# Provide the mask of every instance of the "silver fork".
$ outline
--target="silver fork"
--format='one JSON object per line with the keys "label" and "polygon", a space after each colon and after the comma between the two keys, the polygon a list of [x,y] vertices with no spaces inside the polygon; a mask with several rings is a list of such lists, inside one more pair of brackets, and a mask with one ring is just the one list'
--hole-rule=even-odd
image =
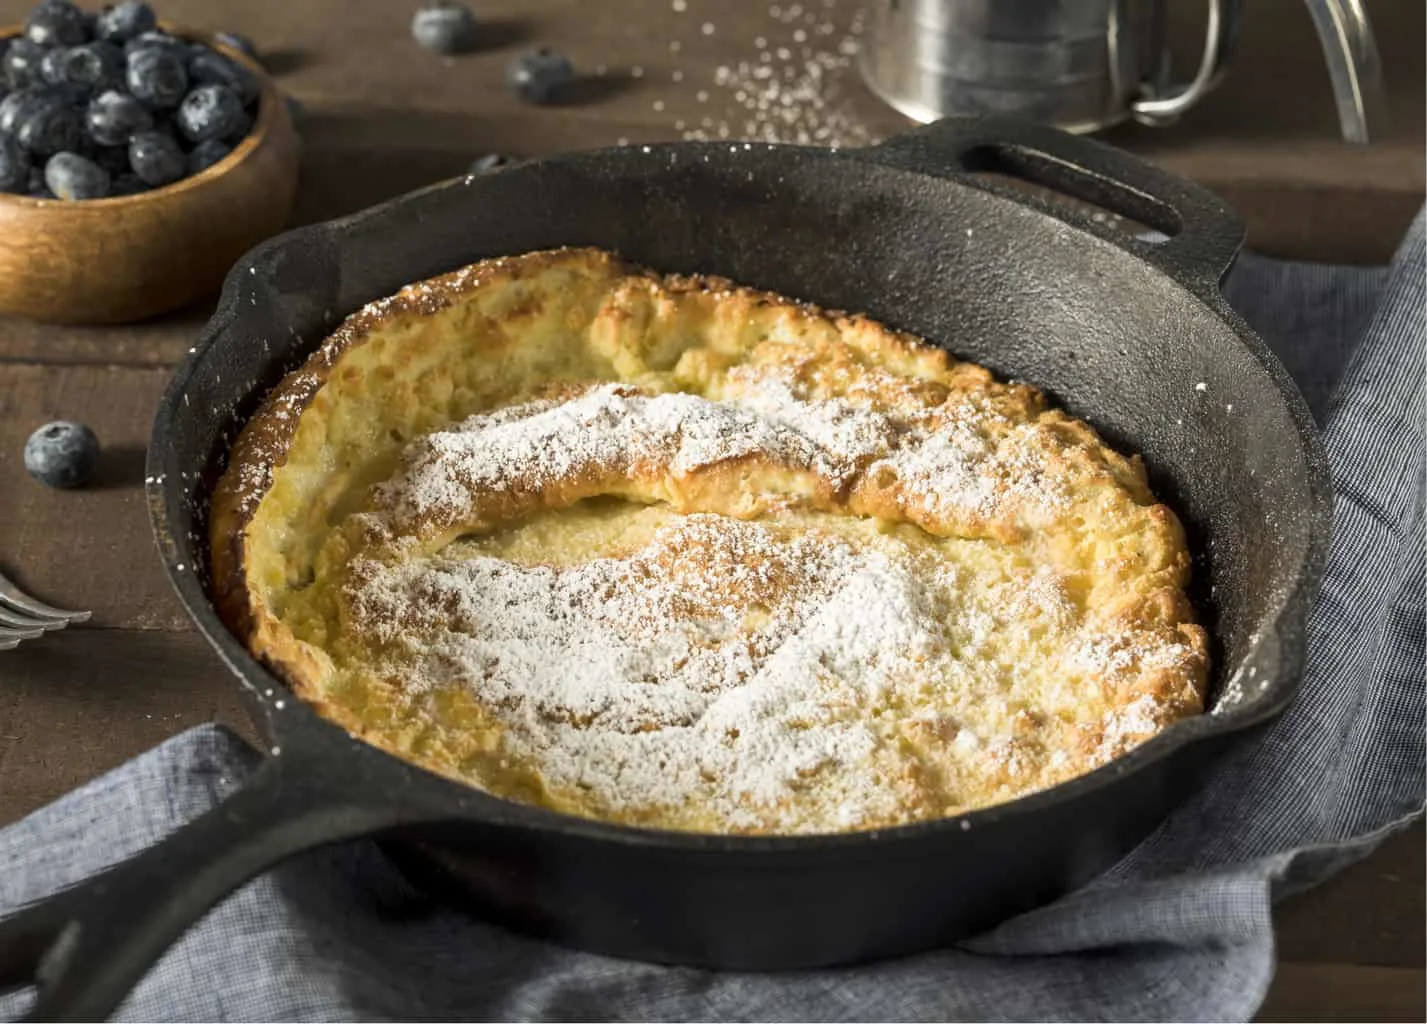
{"label": "silver fork", "polygon": [[84,621],[90,618],[91,613],[87,611],[67,611],[50,606],[28,595],[0,573],[0,651],[15,649],[23,641],[37,639],[47,632],[61,629],[70,624]]}

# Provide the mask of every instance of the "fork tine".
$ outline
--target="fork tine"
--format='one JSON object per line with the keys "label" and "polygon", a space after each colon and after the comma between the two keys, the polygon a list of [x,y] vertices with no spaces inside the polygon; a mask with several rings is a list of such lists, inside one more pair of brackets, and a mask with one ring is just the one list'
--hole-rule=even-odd
{"label": "fork tine", "polygon": [[59,609],[39,601],[26,594],[0,573],[0,604],[7,605],[13,610],[39,619],[60,620],[65,623],[81,622],[90,618],[91,613],[87,611],[79,612]]}
{"label": "fork tine", "polygon": [[4,605],[0,603],[0,627],[6,626],[24,630],[29,629],[55,630],[64,628],[68,623],[68,619],[41,619],[11,611]]}
{"label": "fork tine", "polygon": [[24,640],[37,639],[45,633],[43,629],[32,629],[24,630],[0,627],[0,646],[4,649],[12,649]]}

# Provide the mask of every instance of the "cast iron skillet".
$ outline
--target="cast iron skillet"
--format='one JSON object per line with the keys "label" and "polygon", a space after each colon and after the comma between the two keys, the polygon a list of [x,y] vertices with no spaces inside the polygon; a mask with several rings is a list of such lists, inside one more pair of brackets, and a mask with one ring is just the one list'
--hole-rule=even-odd
{"label": "cast iron skillet", "polygon": [[[1303,664],[1304,625],[1330,536],[1330,493],[1324,458],[1307,410],[1279,363],[1222,300],[1218,284],[1241,246],[1241,224],[1214,196],[1105,145],[1018,123],[954,120],[851,153],[745,144],[676,144],[569,155],[435,186],[342,220],[289,233],[254,250],[232,271],[215,315],[161,401],[150,450],[148,497],[163,562],[193,620],[241,682],[270,756],[238,794],[152,849],[0,925],[0,983],[40,978],[36,1018],[105,1016],[164,950],[213,904],[254,875],[305,848],[374,833],[421,883],[456,895],[491,918],[572,946],[651,961],[757,971],[838,964],[917,951],[969,934],[1077,886],[1121,856],[1197,785],[1228,745],[1242,741],[1290,702]],[[223,628],[204,589],[205,496],[235,432],[266,390],[360,304],[476,259],[565,244],[603,246],[663,271],[714,273],[830,307],[860,311],[938,342],[1005,375],[1036,382],[1119,445],[1144,452],[1158,489],[1183,515],[1197,550],[1197,600],[1216,640],[1215,712],[1181,724],[1093,774],[1006,805],[944,820],[874,832],[810,837],[716,837],[614,827],[506,802],[431,775],[352,739],[292,698]],[[975,173],[987,170],[1016,176],[1125,214],[1171,237],[1155,245]]]}

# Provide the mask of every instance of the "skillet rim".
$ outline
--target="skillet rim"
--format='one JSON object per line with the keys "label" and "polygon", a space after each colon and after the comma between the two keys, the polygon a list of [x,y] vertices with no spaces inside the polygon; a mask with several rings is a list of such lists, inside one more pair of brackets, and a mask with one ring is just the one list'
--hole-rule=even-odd
{"label": "skillet rim", "polygon": [[[1187,280],[1113,228],[952,169],[931,172],[891,158],[885,147],[896,139],[859,150],[831,150],[805,146],[738,143],[733,149],[785,152],[801,158],[872,163],[887,172],[940,180],[978,192],[989,202],[1007,202],[1032,209],[1109,245],[1144,264],[1211,312],[1270,377],[1295,428],[1310,501],[1303,514],[1307,536],[1303,557],[1275,607],[1259,626],[1259,637],[1238,668],[1268,661],[1271,679],[1257,694],[1224,711],[1211,710],[1180,722],[1099,768],[1049,788],[963,814],[874,830],[786,835],[744,835],[655,829],[583,818],[499,798],[406,761],[350,736],[293,696],[284,682],[255,659],[221,622],[209,596],[174,537],[174,526],[186,533],[192,511],[184,511],[187,481],[203,482],[211,461],[192,472],[170,463],[174,450],[167,440],[189,384],[240,317],[242,284],[289,249],[320,239],[339,244],[343,233],[401,215],[404,208],[442,192],[469,188],[487,176],[467,174],[429,185],[342,217],[290,230],[258,245],[239,259],[227,276],[217,306],[183,361],[176,367],[157,407],[147,458],[145,490],[154,535],[164,569],[185,612],[256,704],[249,707],[265,736],[298,738],[298,754],[282,756],[305,762],[321,755],[305,745],[320,741],[313,727],[332,730],[329,739],[349,742],[376,756],[388,776],[424,787],[450,811],[446,819],[553,832],[619,845],[713,854],[797,854],[825,848],[882,853],[890,845],[934,841],[1033,815],[1044,807],[1078,799],[1152,765],[1193,744],[1241,733],[1278,715],[1297,694],[1306,655],[1306,626],[1326,565],[1332,522],[1332,495],[1327,459],[1307,405],[1280,361],[1225,300],[1217,287],[1228,266]],[[531,167],[610,160],[661,160],[668,154],[728,153],[729,143],[668,143],[579,151],[513,165],[494,174],[518,174]],[[1075,141],[1113,152],[1110,147],[1087,140]],[[343,795],[341,784],[331,784],[333,797]]]}

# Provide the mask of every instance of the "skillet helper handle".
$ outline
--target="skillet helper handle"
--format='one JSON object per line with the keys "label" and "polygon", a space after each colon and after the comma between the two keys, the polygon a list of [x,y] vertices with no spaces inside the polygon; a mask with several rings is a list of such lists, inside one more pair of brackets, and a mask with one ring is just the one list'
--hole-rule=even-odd
{"label": "skillet helper handle", "polygon": [[[1214,193],[1115,147],[1032,122],[997,118],[947,118],[888,140],[865,151],[873,160],[923,173],[956,178],[1045,212],[1075,227],[1105,239],[1143,258],[1204,298],[1215,297],[1244,240],[1244,226],[1235,212]],[[980,173],[1008,176],[1137,221],[1166,237],[1153,241],[1134,236],[1065,203],[1043,199],[1023,189],[976,176]]]}
{"label": "skillet helper handle", "polygon": [[0,922],[0,992],[34,981],[39,990],[27,1020],[101,1020],[109,1016],[172,943],[226,896],[263,871],[300,852],[326,844],[379,832],[398,823],[399,810],[335,800],[285,758],[270,758],[237,794],[151,847],[84,882],[30,906]]}

